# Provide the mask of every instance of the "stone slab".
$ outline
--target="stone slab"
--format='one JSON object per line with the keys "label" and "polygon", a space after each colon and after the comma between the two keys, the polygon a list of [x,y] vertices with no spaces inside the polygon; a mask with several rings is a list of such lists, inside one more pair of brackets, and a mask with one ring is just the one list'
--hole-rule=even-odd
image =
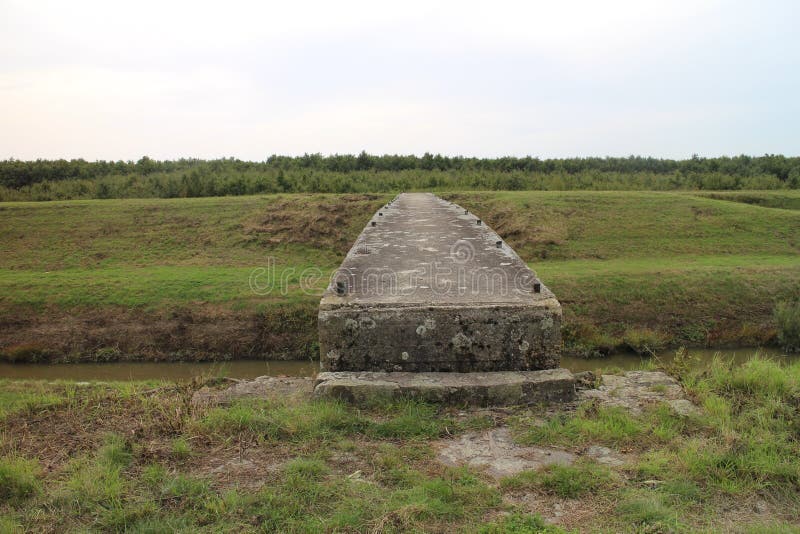
{"label": "stone slab", "polygon": [[520,445],[515,442],[508,427],[500,427],[481,432],[468,432],[458,437],[438,443],[437,459],[443,464],[454,467],[465,465],[485,470],[487,474],[498,479],[514,475],[524,471],[537,470],[550,465],[572,465],[579,457],[571,452],[558,448]]}
{"label": "stone slab", "polygon": [[553,294],[502,239],[475,215],[456,205],[428,193],[401,194],[372,218],[353,246],[321,299],[318,318],[322,368],[329,371],[374,371],[455,372],[555,369],[560,362],[562,308]]}
{"label": "stone slab", "polygon": [[450,372],[321,372],[315,380],[314,396],[339,399],[358,404],[369,404],[385,400],[414,399],[441,404],[463,406],[500,406],[572,401],[575,397],[575,380],[571,372],[561,368],[535,371],[454,373]]}

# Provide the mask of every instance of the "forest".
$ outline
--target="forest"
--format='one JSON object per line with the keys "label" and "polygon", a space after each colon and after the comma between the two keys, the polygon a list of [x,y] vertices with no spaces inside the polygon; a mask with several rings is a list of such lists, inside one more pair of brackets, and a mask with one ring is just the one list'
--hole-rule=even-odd
{"label": "forest", "polygon": [[708,190],[800,189],[800,158],[775,155],[706,158],[698,156],[683,160],[646,157],[541,159],[534,157],[481,158],[437,155],[371,155],[364,152],[357,155],[335,155],[307,154],[297,157],[272,155],[260,163],[232,158],[205,160],[199,159],[155,160],[145,156],[136,161],[37,160],[27,161],[12,159],[0,161],[0,201],[53,200],[118,198],[177,198],[279,193],[369,193],[421,190]]}

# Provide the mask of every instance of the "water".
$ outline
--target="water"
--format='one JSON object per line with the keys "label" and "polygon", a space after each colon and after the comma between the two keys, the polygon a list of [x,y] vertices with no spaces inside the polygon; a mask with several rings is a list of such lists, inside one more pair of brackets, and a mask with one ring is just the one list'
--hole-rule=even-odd
{"label": "water", "polygon": [[[125,362],[58,364],[18,364],[0,363],[0,379],[25,379],[97,381],[164,380],[170,381],[188,379],[198,375],[224,376],[243,379],[267,375],[274,376],[313,376],[319,369],[319,362],[303,361],[273,361],[235,360],[226,362]],[[594,371],[602,368],[630,370],[638,368],[649,359],[630,353],[619,353],[600,359],[562,358],[562,366],[574,372],[589,370]],[[738,365],[752,356],[759,349],[751,348],[730,349],[694,349],[689,352],[698,358],[697,367],[707,365],[716,353]],[[762,350],[760,354],[785,361],[788,357],[775,350]],[[664,351],[657,356],[663,361],[670,362],[674,356],[674,351]]]}

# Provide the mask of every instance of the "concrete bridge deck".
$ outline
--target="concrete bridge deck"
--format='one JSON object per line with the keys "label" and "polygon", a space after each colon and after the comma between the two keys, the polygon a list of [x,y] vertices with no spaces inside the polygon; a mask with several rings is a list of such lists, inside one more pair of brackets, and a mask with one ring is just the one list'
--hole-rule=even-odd
{"label": "concrete bridge deck", "polygon": [[557,367],[560,357],[561,308],[556,298],[507,244],[477,216],[454,204],[427,193],[408,193],[401,195],[374,215],[348,254],[320,303],[319,327],[323,369],[334,371],[499,371],[546,369]]}

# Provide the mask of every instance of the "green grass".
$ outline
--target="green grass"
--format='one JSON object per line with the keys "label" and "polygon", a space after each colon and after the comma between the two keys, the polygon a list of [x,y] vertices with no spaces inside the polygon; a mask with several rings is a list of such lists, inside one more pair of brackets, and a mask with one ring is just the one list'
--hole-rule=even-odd
{"label": "green grass", "polygon": [[18,502],[33,496],[40,488],[39,480],[40,468],[37,461],[23,458],[16,456],[7,456],[5,457],[0,457],[0,502]]}
{"label": "green grass", "polygon": [[[0,317],[14,318],[14,326],[0,333],[0,357],[14,360],[97,359],[96,347],[117,347],[115,358],[184,358],[187,352],[202,358],[262,356],[306,358],[313,352],[316,306],[323,286],[371,215],[389,196],[312,194],[174,199],[149,199],[3,203],[0,213]],[[800,298],[800,211],[766,206],[800,203],[800,195],[795,191],[715,193],[673,192],[508,192],[452,193],[446,195],[481,215],[514,247],[562,301],[566,318],[564,336],[570,352],[591,355],[621,348],[643,351],[654,346],[684,344],[696,346],[755,345],[776,343],[778,333],[772,311],[778,301]],[[217,325],[213,341],[203,341],[180,321],[187,316],[195,324],[206,321]],[[253,269],[268,268],[272,257],[278,281]],[[250,321],[264,331],[239,330]],[[253,292],[252,283],[273,290]],[[154,326],[164,331],[158,336],[147,334]]]}
{"label": "green grass", "polygon": [[636,527],[646,532],[672,532],[688,530],[681,520],[681,511],[670,506],[663,497],[658,495],[644,494],[633,492],[625,497],[623,501],[617,506],[616,511],[622,521],[628,525]]}
{"label": "green grass", "polygon": [[524,417],[514,420],[513,424],[518,431],[518,441],[529,444],[552,444],[566,446],[591,443],[600,443],[605,445],[621,447],[647,447],[648,445],[669,442],[678,435],[696,427],[698,423],[675,415],[668,406],[662,405],[654,406],[638,418],[622,407],[598,407],[590,403],[583,406],[573,414],[560,414],[548,419],[542,423],[534,424]]}
{"label": "green grass", "polygon": [[0,422],[8,416],[20,412],[30,412],[57,405],[64,400],[63,393],[55,392],[44,384],[33,382],[25,382],[9,381],[0,379]]}
{"label": "green grass", "polygon": [[717,192],[703,192],[697,194],[710,198],[735,202],[739,202],[771,208],[794,210],[800,209],[800,194],[796,191],[784,191],[780,192],[770,191],[721,191]]}
{"label": "green grass", "polygon": [[471,418],[458,422],[449,417],[437,415],[436,409],[430,405],[413,401],[405,401],[382,405],[377,409],[385,416],[378,420],[371,419],[368,413],[356,413],[339,401],[321,400],[310,403],[290,404],[274,401],[248,401],[238,401],[230,407],[212,409],[196,422],[197,430],[214,436],[223,437],[232,433],[242,433],[264,442],[295,442],[339,439],[359,433],[378,439],[428,439],[438,437],[452,430],[481,427],[481,421]]}

